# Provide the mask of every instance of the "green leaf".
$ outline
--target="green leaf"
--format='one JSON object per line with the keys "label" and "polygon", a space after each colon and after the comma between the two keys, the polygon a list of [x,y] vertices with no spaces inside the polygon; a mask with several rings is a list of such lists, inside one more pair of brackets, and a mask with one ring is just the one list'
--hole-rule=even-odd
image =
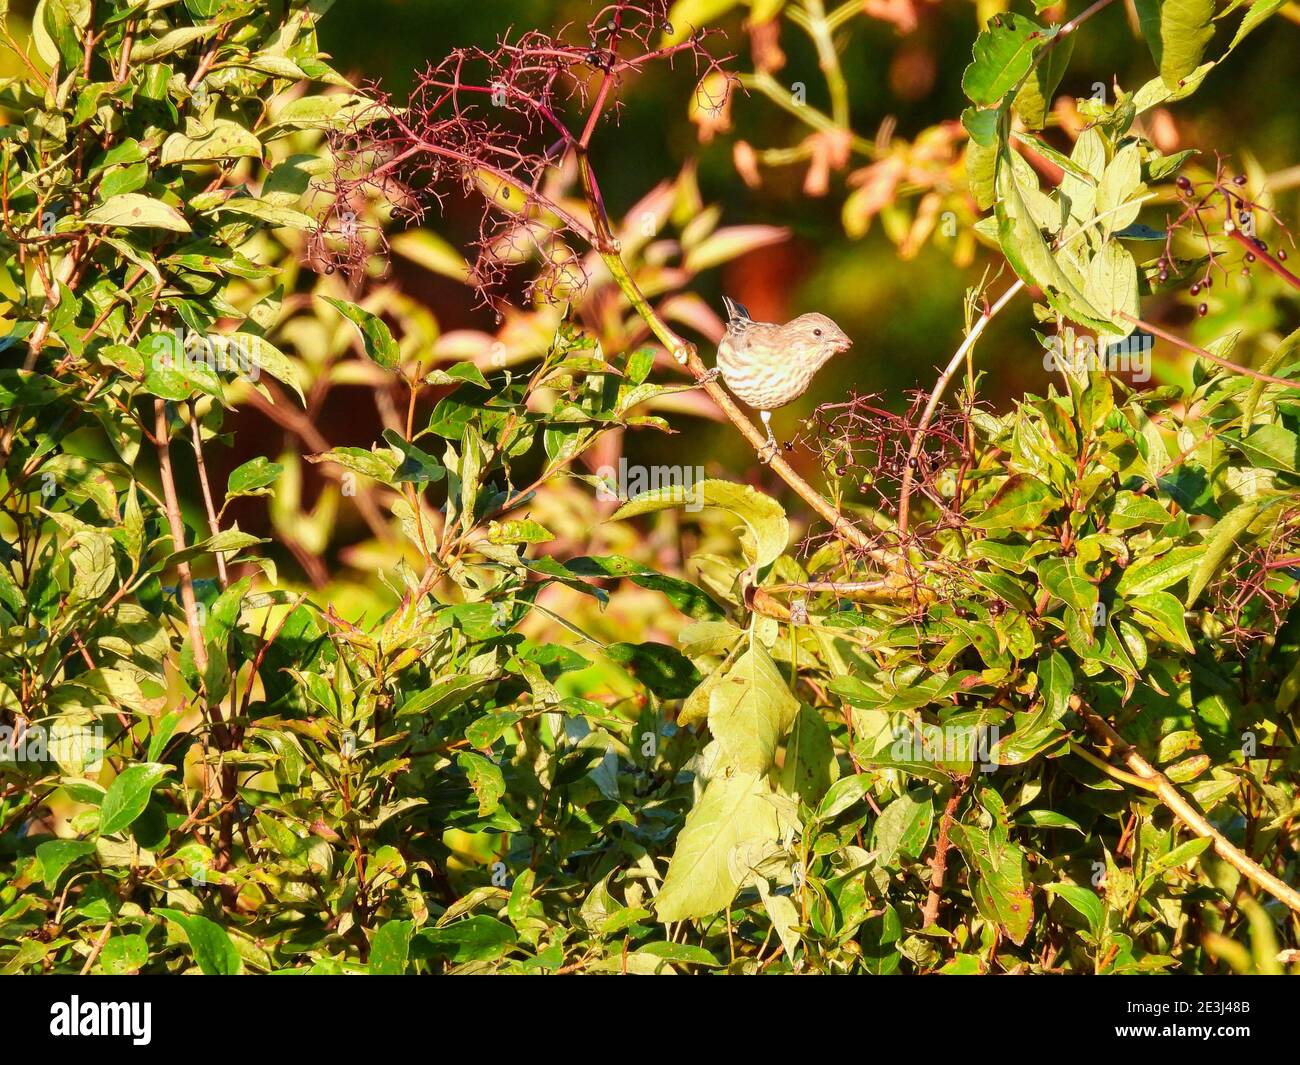
{"label": "green leaf", "polygon": [[284,468],[281,464],[270,461],[263,456],[259,456],[241,465],[229,474],[226,497],[261,495],[279,478]]}
{"label": "green leaf", "polygon": [[189,945],[194,958],[204,975],[238,975],[242,969],[242,962],[239,954],[226,932],[221,926],[201,915],[185,913],[176,909],[155,908],[152,912],[173,922],[181,928]]}
{"label": "green leaf", "polygon": [[500,804],[500,800],[506,789],[504,778],[500,767],[482,755],[472,752],[462,752],[457,755],[457,762],[466,773],[471,787],[476,795],[479,805],[479,817],[486,817],[493,813]]}
{"label": "green leaf", "polygon": [[1278,424],[1267,424],[1255,429],[1243,438],[1237,432],[1224,432],[1220,437],[1223,441],[1236,449],[1256,466],[1295,474],[1300,472],[1300,436]]}
{"label": "green leaf", "polygon": [[1040,660],[1038,667],[1040,690],[1043,696],[1045,709],[1050,720],[1056,721],[1063,717],[1069,706],[1069,699],[1074,687],[1074,676],[1068,661],[1059,651],[1054,650]]}
{"label": "green leaf", "polygon": [[125,193],[111,198],[88,213],[84,218],[85,224],[133,228],[154,228],[183,233],[191,232],[191,228],[179,211],[166,203],[138,193]]}
{"label": "green leaf", "polygon": [[60,876],[67,867],[79,859],[96,851],[96,844],[92,841],[70,840],[48,840],[38,845],[35,852],[41,868],[40,874],[46,890],[52,892],[56,887]]}
{"label": "green leaf", "polygon": [[402,975],[406,968],[413,925],[410,920],[394,920],[385,922],[375,933],[370,945],[369,972],[373,975]]}
{"label": "green leaf", "polygon": [[759,643],[754,643],[710,689],[708,714],[709,728],[721,748],[719,756],[722,763],[747,773],[764,774],[774,765],[778,745],[794,722],[799,706],[772,659]]}
{"label": "green leaf", "polygon": [[354,447],[339,447],[320,454],[307,456],[309,461],[314,463],[333,462],[345,469],[388,485],[394,485],[398,461],[389,448],[375,451]]}
{"label": "green leaf", "polygon": [[1073,609],[1089,614],[1099,601],[1098,587],[1083,574],[1076,559],[1070,558],[1048,557],[1040,561],[1038,571],[1042,584],[1052,595]]}
{"label": "green leaf", "polygon": [[973,878],[973,893],[980,912],[988,919],[997,923],[1013,942],[1019,945],[1024,943],[1033,924],[1033,903],[1026,855],[1023,849],[1008,840],[993,838],[992,834],[982,829],[962,824],[953,824],[950,830],[950,836],[975,874]]}
{"label": "green leaf", "polygon": [[217,119],[203,136],[192,138],[178,132],[171,134],[163,143],[158,162],[164,166],[177,163],[199,162],[242,157],[260,158],[262,154],[262,145],[255,135],[237,123],[228,119]]}
{"label": "green leaf", "polygon": [[1143,595],[1171,587],[1194,572],[1205,549],[1201,546],[1176,547],[1155,558],[1144,558],[1136,560],[1126,569],[1116,585],[1116,592],[1123,597]]}
{"label": "green leaf", "polygon": [[510,926],[488,915],[477,915],[440,927],[422,929],[417,935],[434,954],[447,957],[453,962],[490,961],[501,957],[513,947],[516,941],[515,932]]}
{"label": "green leaf", "polygon": [[100,954],[99,961],[100,970],[107,975],[127,975],[136,973],[146,965],[149,955],[148,945],[144,936],[139,934],[127,934],[112,937],[106,942]]}
{"label": "green leaf", "polygon": [[1164,82],[1169,89],[1176,90],[1198,67],[1214,32],[1215,0],[1135,0],[1142,31]]}
{"label": "green leaf", "polygon": [[[1095,199],[1095,214],[1100,219],[1099,228],[1103,234],[1109,234],[1126,228],[1136,220],[1141,210],[1141,204],[1137,200],[1145,190],[1141,180],[1141,165],[1137,144],[1131,143],[1121,148],[1106,167],[1097,185]],[[1101,311],[1107,315],[1112,309],[1102,305]],[[1136,278],[1133,285],[1136,291]]]}
{"label": "green leaf", "polygon": [[1055,35],[1055,29],[1046,29],[1030,18],[1012,13],[993,15],[986,30],[980,33],[973,48],[973,60],[963,72],[962,86],[968,98],[977,104],[987,106],[998,104],[1004,95],[1017,86],[1030,71],[1036,51]]}
{"label": "green leaf", "polygon": [[1212,845],[1213,840],[1208,838],[1196,838],[1172,848],[1169,852],[1152,860],[1146,868],[1143,883],[1143,889],[1166,871],[1179,867],[1195,859]]}
{"label": "green leaf", "polygon": [[700,683],[700,674],[694,665],[681,652],[667,644],[648,642],[638,644],[619,642],[607,646],[604,651],[611,659],[623,666],[644,685],[661,698],[670,699],[685,699]]}
{"label": "green leaf", "polygon": [[400,362],[400,349],[386,323],[376,315],[344,300],[330,297],[322,297],[356,326],[361,338],[364,352],[371,360],[389,370],[396,370]]}
{"label": "green leaf", "polygon": [[400,462],[392,475],[394,483],[408,482],[418,484],[436,483],[444,478],[446,471],[437,458],[407,440],[394,430],[386,428],[383,432],[383,439],[402,457]]}
{"label": "green leaf", "polygon": [[934,815],[932,795],[925,790],[903,794],[885,807],[873,828],[872,839],[880,864],[888,868],[896,867],[899,857],[919,858],[923,853],[931,831]]}
{"label": "green leaf", "polygon": [[642,493],[619,508],[610,520],[622,520],[642,514],[687,505],[716,507],[732,513],[747,526],[747,534],[742,541],[747,562],[761,569],[772,562],[784,552],[790,536],[789,523],[780,504],[752,487],[719,480],[705,480],[688,489],[680,484]]}
{"label": "green leaf", "polygon": [[99,831],[101,836],[111,835],[122,831],[131,825],[144,811],[155,787],[171,769],[169,765],[152,763],[138,763],[128,767],[114,779],[101,802]]}
{"label": "green leaf", "polygon": [[1116,493],[1106,525],[1113,531],[1124,531],[1139,527],[1145,524],[1165,525],[1172,520],[1172,515],[1161,503],[1147,495],[1139,495],[1131,491],[1123,490]]}
{"label": "green leaf", "polygon": [[1114,239],[1104,244],[1090,262],[1084,285],[1084,293],[1092,306],[1110,319],[1112,326],[1097,337],[1100,344],[1114,343],[1130,335],[1137,326],[1127,319],[1140,317],[1140,309],[1137,264],[1130,252]]}
{"label": "green leaf", "polygon": [[782,790],[814,808],[826,793],[835,777],[837,768],[831,734],[821,713],[813,707],[805,705],[800,708],[789,733],[779,778]]}
{"label": "green leaf", "polygon": [[1054,96],[1068,66],[1073,50],[1075,35],[1059,40],[1037,64],[1017,94],[1013,105],[1028,130],[1040,130],[1045,126]]}
{"label": "green leaf", "polygon": [[637,953],[652,956],[677,965],[700,965],[717,968],[722,963],[710,951],[692,944],[680,944],[663,941],[648,942],[637,947]]}
{"label": "green leaf", "polygon": [[1130,598],[1126,600],[1141,624],[1167,642],[1173,643],[1191,654],[1194,650],[1185,622],[1183,604],[1173,595],[1164,590]]}
{"label": "green leaf", "polygon": [[1072,884],[1049,884],[1044,887],[1049,893],[1061,897],[1077,912],[1084,917],[1094,937],[1099,937],[1105,927],[1105,906],[1095,890]]}
{"label": "green leaf", "polygon": [[664,924],[714,914],[729,905],[740,883],[729,862],[733,850],[746,843],[775,840],[780,832],[776,809],[768,798],[769,790],[762,774],[737,771],[731,775],[712,778],[688,816],[678,836],[667,875],[655,902],[657,915]]}
{"label": "green leaf", "polygon": [[1019,277],[1027,283],[1041,289],[1049,305],[1067,318],[1096,330],[1105,331],[1110,323],[1094,308],[1059,264],[1043,235],[1027,201],[1027,196],[1039,190],[1022,186],[1023,177],[1005,151],[997,171],[997,200],[995,204],[1000,246]]}
{"label": "green leaf", "polygon": [[1052,511],[1064,504],[1049,485],[1028,474],[1014,474],[1005,481],[993,498],[979,513],[969,519],[971,524],[987,530],[1019,529],[1029,530],[1038,528]]}
{"label": "green leaf", "polygon": [[291,388],[305,405],[305,398],[301,374],[296,364],[273,345],[261,337],[248,333],[240,332],[229,337],[227,341],[238,345],[241,351],[246,353],[252,367],[249,376],[256,380],[258,373],[265,372]]}
{"label": "green leaf", "polygon": [[1280,504],[1276,501],[1248,500],[1234,508],[1214,525],[1204,543],[1204,552],[1191,575],[1184,603],[1188,608],[1194,606],[1201,594],[1213,579],[1241,536],[1263,511]]}

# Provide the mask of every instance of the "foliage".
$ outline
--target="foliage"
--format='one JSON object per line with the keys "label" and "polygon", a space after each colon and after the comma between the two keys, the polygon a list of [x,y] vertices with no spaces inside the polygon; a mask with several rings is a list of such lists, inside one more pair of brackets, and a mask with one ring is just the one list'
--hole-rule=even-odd
{"label": "foliage", "polygon": [[[1138,4],[1154,77],[1136,92],[1076,102],[1086,123],[1070,145],[1044,131],[1077,24],[997,15],[973,41],[966,112],[903,166],[852,133],[835,43],[862,5],[753,3],[767,69],[738,75],[695,29],[730,6],[616,2],[568,34],[533,31],[434,65],[404,105],[340,77],[315,42],[323,2],[41,0],[28,47],[7,35],[25,70],[1,86],[6,320],[0,533],[0,966],[26,972],[1092,972],[1281,970],[1297,948],[1295,743],[1300,433],[1293,336],[1271,349],[1231,332],[1200,349],[1145,321],[1142,310],[1188,285],[1195,298],[1242,263],[1300,290],[1259,232],[1277,226],[1264,188],[1157,148],[1140,125],[1144,111],[1192,93],[1209,75],[1210,4]],[[698,86],[683,91],[700,129],[719,136],[742,88],[771,103],[775,18],[805,30],[825,60],[831,114],[808,111],[813,192],[858,149],[873,159],[850,183],[844,225],[859,236],[901,187],[927,189],[901,250],[910,255],[951,209],[962,263],[983,243],[1018,275],[992,306],[1031,290],[1042,332],[1021,342],[1059,378],[1000,414],[980,403],[970,352],[992,314],[986,282],[971,290],[969,339],[935,389],[898,413],[861,396],[825,409],[801,444],[826,476],[825,500],[782,458],[772,468],[829,525],[823,534],[773,493],[724,477],[667,476],[628,492],[623,439],[678,430],[725,398],[680,332],[716,339],[718,319],[689,287],[701,273],[784,238],[775,226],[722,226],[688,166],[614,220],[589,159],[646,67],[691,58]],[[503,315],[498,332],[446,331],[383,267],[383,254],[487,291]],[[1185,381],[1149,388],[1078,352],[1151,354],[1152,329],[1196,354]],[[474,266],[432,231],[395,224],[464,191],[484,202]],[[330,443],[315,420],[336,387],[370,392],[385,421],[373,442]],[[263,419],[300,443],[231,464],[223,487],[213,459]],[[506,265],[532,273],[519,309],[507,306]],[[1228,49],[1280,5],[1256,0]],[[243,532],[238,519],[266,506],[272,537]],[[330,558],[335,525],[369,532]],[[944,405],[944,387],[965,366],[961,398]]]}

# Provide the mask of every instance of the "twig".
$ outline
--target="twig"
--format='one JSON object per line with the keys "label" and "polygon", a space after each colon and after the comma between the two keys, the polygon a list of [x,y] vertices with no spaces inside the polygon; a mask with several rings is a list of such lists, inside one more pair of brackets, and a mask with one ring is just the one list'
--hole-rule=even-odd
{"label": "twig", "polygon": [[[220,527],[203,455],[200,424],[191,402],[190,409],[190,418],[192,430],[193,446],[202,494],[208,518],[210,533],[215,537],[220,533]],[[228,586],[228,575],[224,555],[216,551],[215,556],[220,583],[223,589]]]}
{"label": "twig", "polygon": [[[155,441],[165,502],[165,509],[174,551],[183,552],[186,548],[185,528],[171,461],[166,403],[163,399],[155,399]],[[194,593],[191,568],[187,560],[176,565],[182,601],[191,638],[194,661],[199,673],[204,674],[208,665],[207,651],[198,617],[197,601]]]}
{"label": "twig", "polygon": [[934,854],[930,862],[931,876],[929,891],[922,915],[922,926],[927,927],[936,924],[946,875],[948,854],[950,846],[949,833],[959,805],[969,783],[969,777],[965,777],[957,782],[941,816]]}
{"label": "twig", "polygon": [[1300,390],[1300,382],[1261,372],[1230,361],[1141,319],[1120,311],[1118,316],[1144,330],[1176,346],[1233,371],[1258,380],[1280,385],[1293,389]]}
{"label": "twig", "polygon": [[1252,254],[1256,256],[1273,272],[1294,288],[1300,291],[1300,278],[1288,269],[1275,257],[1262,247],[1258,240],[1247,236],[1238,228],[1233,228],[1228,235]]}
{"label": "twig", "polygon": [[926,431],[933,417],[941,398],[949,383],[988,324],[1024,286],[1023,280],[1017,279],[991,307],[987,308],[955,352],[933,388],[921,418],[914,430],[906,468],[903,474],[898,511],[898,533],[901,538],[907,533],[909,519],[909,506],[913,485],[913,472],[916,461],[924,444]]}
{"label": "twig", "polygon": [[104,927],[89,953],[79,975],[87,975],[90,971],[106,943],[115,921],[111,918]]}

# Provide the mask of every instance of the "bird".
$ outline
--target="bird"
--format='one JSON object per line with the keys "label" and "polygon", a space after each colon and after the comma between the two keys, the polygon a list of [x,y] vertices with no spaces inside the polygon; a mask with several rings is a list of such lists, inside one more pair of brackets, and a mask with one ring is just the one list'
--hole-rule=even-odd
{"label": "bird", "polygon": [[767,433],[767,442],[759,458],[768,463],[777,451],[777,443],[770,424],[771,412],[794,401],[807,391],[816,372],[833,356],[848,351],[853,342],[832,319],[821,313],[805,313],[782,325],[755,321],[743,305],[724,295],[723,300],[728,317],[725,333],[718,347],[716,366],[711,377],[721,376],[727,387],[741,402],[758,411]]}

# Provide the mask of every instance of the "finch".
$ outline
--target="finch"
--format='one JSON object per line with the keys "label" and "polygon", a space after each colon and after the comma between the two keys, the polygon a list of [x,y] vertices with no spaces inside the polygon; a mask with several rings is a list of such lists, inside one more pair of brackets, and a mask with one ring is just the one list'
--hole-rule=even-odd
{"label": "finch", "polygon": [[816,372],[833,356],[848,350],[853,342],[829,317],[819,313],[804,314],[783,325],[755,322],[742,305],[724,296],[723,300],[728,314],[727,328],[718,348],[716,373],[720,374],[730,391],[745,404],[758,411],[767,433],[767,461],[775,454],[777,443],[770,424],[771,411],[791,403],[807,391]]}

